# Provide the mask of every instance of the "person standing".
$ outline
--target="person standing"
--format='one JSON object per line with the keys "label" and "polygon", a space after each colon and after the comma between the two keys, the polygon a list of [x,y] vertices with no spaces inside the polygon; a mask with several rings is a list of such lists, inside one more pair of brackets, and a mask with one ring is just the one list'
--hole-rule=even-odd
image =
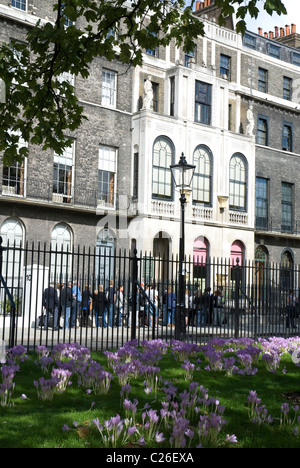
{"label": "person standing", "polygon": [[171,285],[169,285],[167,291],[166,303],[167,307],[167,312],[166,323],[169,327],[174,325],[175,316],[176,300],[175,292],[171,289],[173,289]]}
{"label": "person standing", "polygon": [[81,326],[88,326],[88,322],[90,307],[91,302],[92,298],[92,294],[90,289],[90,285],[86,284],[84,290],[82,294],[82,313]]}
{"label": "person standing", "polygon": [[79,316],[80,309],[80,305],[82,301],[82,298],[78,282],[74,282],[73,284],[72,293],[72,303],[71,320],[70,327],[75,327],[76,325],[76,321]]}
{"label": "person standing", "polygon": [[103,326],[103,328],[107,328],[107,324],[105,320],[105,316],[104,314],[106,307],[107,303],[104,291],[103,290],[103,286],[104,285],[100,284],[93,294],[93,308],[95,316],[95,323],[96,327]]}
{"label": "person standing", "polygon": [[289,290],[286,303],[287,303],[286,309],[287,311],[286,322],[286,327],[295,329],[296,328],[295,323],[295,317],[296,299],[293,290]]}
{"label": "person standing", "polygon": [[108,312],[108,325],[111,329],[113,326],[114,306],[116,298],[116,292],[114,286],[114,281],[110,279],[110,284],[106,291],[107,306],[106,309]]}
{"label": "person standing", "polygon": [[58,296],[57,291],[54,286],[54,283],[51,283],[49,287],[45,289],[43,294],[42,301],[43,306],[46,312],[45,313],[45,317],[44,328],[47,329],[50,323],[50,317],[53,316],[53,328],[54,330],[58,330]]}
{"label": "person standing", "polygon": [[116,305],[117,311],[116,322],[116,326],[119,327],[121,326],[121,321],[122,315],[124,311],[124,288],[122,284],[116,294]]}
{"label": "person standing", "polygon": [[64,283],[61,290],[60,301],[62,312],[63,317],[64,315],[64,329],[68,329],[69,327],[69,322],[71,314],[72,300],[72,292],[70,284],[66,284],[65,286]]}

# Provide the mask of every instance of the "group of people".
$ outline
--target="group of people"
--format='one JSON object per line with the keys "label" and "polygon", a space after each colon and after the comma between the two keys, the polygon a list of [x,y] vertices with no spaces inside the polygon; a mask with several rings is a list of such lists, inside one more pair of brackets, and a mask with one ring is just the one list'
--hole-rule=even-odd
{"label": "group of people", "polygon": [[[90,285],[85,285],[82,293],[78,282],[62,284],[57,287],[52,283],[44,291],[42,301],[44,311],[43,324],[45,328],[52,327],[56,330],[60,327],[60,318],[63,318],[63,329],[76,327],[78,319],[80,326],[88,326],[92,316],[95,320],[96,327],[118,327],[122,325],[122,318],[126,316],[128,327],[132,325],[132,314],[129,305],[125,299],[123,284],[117,290],[112,279],[105,290],[101,283],[96,290],[92,291]],[[177,298],[173,286],[169,285],[164,292],[161,299],[157,287],[152,284],[145,285],[142,283],[138,289],[136,326],[158,327],[162,325],[173,327],[175,323],[175,314],[177,303]],[[208,324],[219,325],[225,324],[224,303],[221,291],[217,289],[213,295],[209,287],[202,292],[200,288],[193,294],[186,288],[185,295],[185,319],[186,325],[194,325],[198,327]],[[160,298],[162,302],[162,308],[160,308]],[[162,314],[160,322],[160,310],[162,310]]]}
{"label": "group of people", "polygon": [[[104,291],[103,285],[100,284],[94,292],[91,291],[90,285],[86,285],[83,291],[81,292],[79,283],[77,282],[58,285],[56,288],[53,282],[44,290],[42,298],[43,314],[41,324],[46,329],[51,326],[55,330],[62,328],[66,329],[76,327],[78,319],[81,326],[88,326],[89,322],[89,317],[94,314],[96,326],[102,326],[105,328],[113,326],[115,313],[116,311],[116,326],[121,326],[121,319],[124,308],[124,302],[123,285],[117,291],[114,286],[114,281],[110,281],[109,287]],[[60,327],[60,318],[64,319],[63,327]]]}
{"label": "group of people", "polygon": [[[217,290],[211,295],[211,288],[207,287],[203,292],[198,288],[194,294],[190,294],[189,288],[185,290],[184,304],[185,316],[185,321],[186,325],[201,327],[207,324],[220,325],[224,324],[227,321],[224,313],[224,300],[221,291]],[[171,285],[170,285],[165,293],[163,302],[164,304],[164,312],[163,323],[168,326],[173,326],[174,324],[176,305],[176,296]]]}

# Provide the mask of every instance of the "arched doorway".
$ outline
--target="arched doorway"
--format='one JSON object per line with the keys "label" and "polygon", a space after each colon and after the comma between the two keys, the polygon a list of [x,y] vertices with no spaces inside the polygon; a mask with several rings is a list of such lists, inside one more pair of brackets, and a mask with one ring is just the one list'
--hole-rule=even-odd
{"label": "arched doorway", "polygon": [[286,249],[282,254],[281,258],[280,271],[280,284],[281,288],[285,290],[294,289],[294,260],[292,252],[288,249]]}
{"label": "arched doorway", "polygon": [[159,231],[156,235],[153,240],[153,260],[154,262],[152,266],[152,276],[165,283],[170,281],[171,276],[171,272],[169,268],[169,262],[171,246],[171,237],[167,233],[163,231]]}
{"label": "arched doorway", "polygon": [[99,232],[97,239],[96,246],[95,269],[95,279],[96,285],[101,284],[105,287],[108,286],[109,280],[114,279],[114,264],[115,242],[114,234],[111,230],[106,227]]}
{"label": "arched doorway", "polygon": [[194,282],[202,292],[209,284],[209,268],[207,264],[209,256],[209,242],[204,236],[200,236],[194,241],[193,252],[193,274]]}
{"label": "arched doorway", "polygon": [[261,245],[256,248],[255,255],[255,281],[256,295],[257,299],[264,299],[265,295],[267,283],[267,266],[269,254],[268,256],[268,250],[263,246]]}

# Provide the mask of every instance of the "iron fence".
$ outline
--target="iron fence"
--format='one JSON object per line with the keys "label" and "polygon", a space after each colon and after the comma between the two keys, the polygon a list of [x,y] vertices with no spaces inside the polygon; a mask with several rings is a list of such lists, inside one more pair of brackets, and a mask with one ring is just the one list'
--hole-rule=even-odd
{"label": "iron fence", "polygon": [[[204,343],[213,337],[225,338],[279,336],[296,335],[299,317],[298,300],[300,293],[299,267],[258,262],[235,264],[225,259],[186,258],[183,266],[186,282],[185,307],[177,303],[179,262],[177,257],[165,258],[135,252],[113,251],[104,244],[93,249],[75,248],[68,250],[44,245],[8,246],[3,248],[0,242],[0,339],[10,346],[21,344],[31,349],[39,345],[51,346],[60,342],[76,342],[93,350],[104,350],[119,347],[129,340],[162,339],[168,341],[182,335],[187,342]],[[184,320],[177,319],[184,309]]]}

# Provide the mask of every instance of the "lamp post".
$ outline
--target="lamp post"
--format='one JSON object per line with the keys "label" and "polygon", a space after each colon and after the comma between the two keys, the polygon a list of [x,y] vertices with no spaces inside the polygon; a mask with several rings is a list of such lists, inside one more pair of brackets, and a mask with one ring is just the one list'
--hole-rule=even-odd
{"label": "lamp post", "polygon": [[178,164],[172,165],[170,167],[175,186],[180,192],[181,215],[180,220],[180,231],[179,254],[179,291],[175,317],[175,339],[183,341],[186,335],[185,312],[185,274],[183,266],[185,258],[185,213],[186,193],[190,189],[195,169],[195,166],[187,163],[184,153],[182,153]]}

